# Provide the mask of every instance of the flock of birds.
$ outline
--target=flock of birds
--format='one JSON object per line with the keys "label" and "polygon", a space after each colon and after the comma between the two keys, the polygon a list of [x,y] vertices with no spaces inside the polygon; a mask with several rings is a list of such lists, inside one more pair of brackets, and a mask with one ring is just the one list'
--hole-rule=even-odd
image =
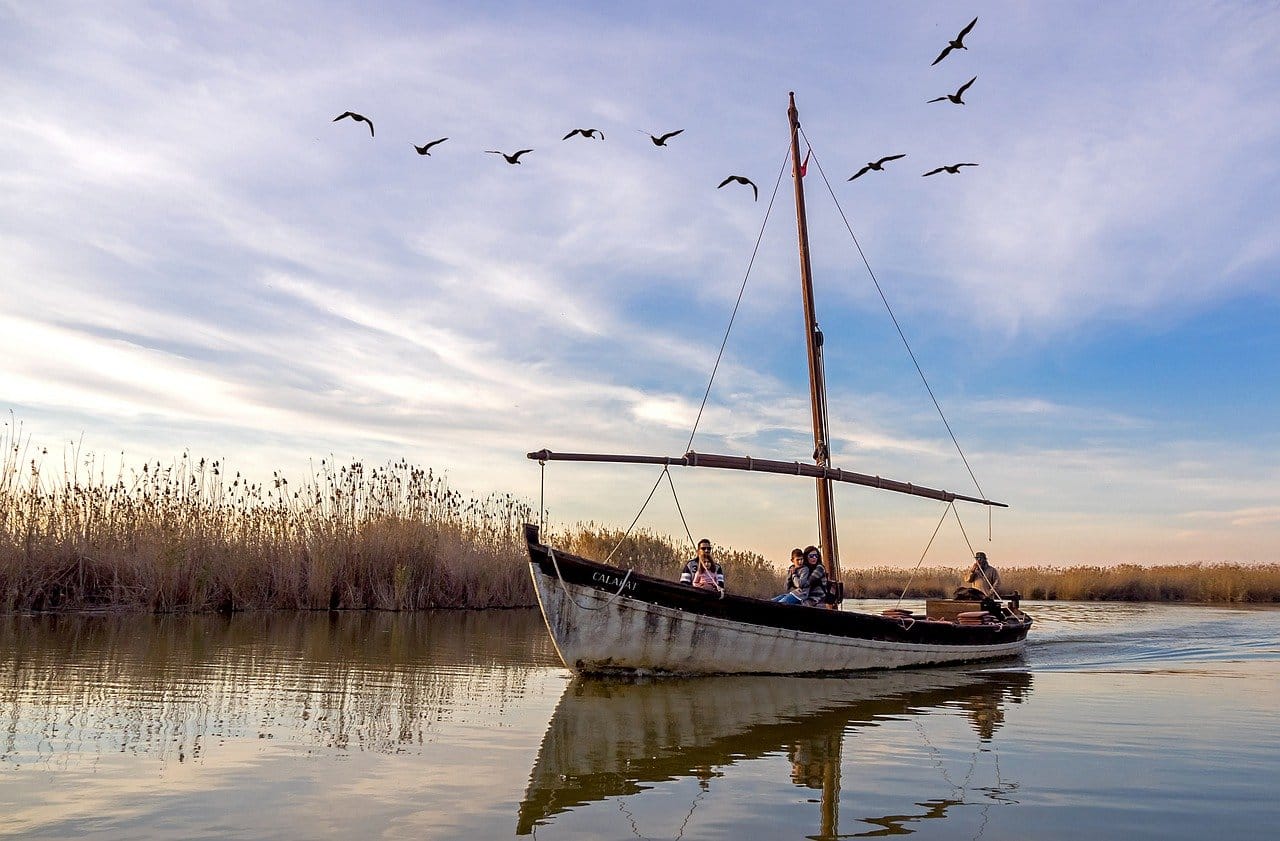
{"label": "flock of birds", "polygon": [[[973,30],[978,20],[976,16],[946,45],[930,66],[935,66],[942,62],[953,50],[969,48],[964,44],[964,39]],[[883,171],[885,163],[903,158],[905,154],[883,156],[875,161],[869,162],[847,180],[852,181],[872,171],[878,172]],[[977,79],[976,75],[957,89],[955,93],[947,94],[928,100],[928,103],[942,102],[946,101],[956,105],[964,105],[963,96]],[[921,177],[928,177],[941,173],[958,174],[961,167],[977,167],[977,163],[963,162],[940,166],[924,173]]]}
{"label": "flock of birds", "polygon": [[[973,29],[979,19],[976,17],[953,38],[930,65],[935,66],[944,60],[953,50],[966,49],[964,39]],[[882,172],[886,163],[904,158],[906,154],[896,154],[882,157],[875,161],[869,162],[850,177],[847,181],[853,181],[869,172]],[[956,105],[965,105],[963,97],[976,80],[976,75],[953,93],[930,99],[928,103],[948,101]],[[596,128],[575,128],[563,136],[562,141],[567,141],[575,137],[604,141],[604,132]],[[728,176],[718,184],[717,190],[733,183],[752,187],[753,199],[758,201],[759,188],[749,177],[734,174]],[[345,111],[332,120],[336,122],[346,119],[366,124],[370,132],[371,138],[376,136],[374,125],[370,117],[351,111]],[[521,157],[534,151],[530,148],[508,153],[498,150],[485,150],[486,154],[501,155],[509,165],[521,165]],[[685,129],[679,129],[656,135],[637,129],[641,134],[646,134],[656,147],[666,147],[669,140],[681,134]],[[923,178],[941,173],[957,174],[962,167],[976,167],[977,163],[966,162],[940,166],[924,173]],[[449,140],[447,136],[419,145],[411,144],[419,156],[430,156],[432,148]]]}

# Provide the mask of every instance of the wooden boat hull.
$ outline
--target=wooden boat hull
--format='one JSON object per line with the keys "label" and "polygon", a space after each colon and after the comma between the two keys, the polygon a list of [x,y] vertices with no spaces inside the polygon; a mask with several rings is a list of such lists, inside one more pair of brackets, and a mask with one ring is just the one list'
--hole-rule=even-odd
{"label": "wooden boat hull", "polygon": [[1015,656],[1023,651],[1031,620],[1023,615],[995,625],[973,626],[777,604],[769,601],[706,591],[601,564],[540,544],[537,526],[526,525],[532,581],[553,642],[565,666],[579,673],[784,674],[849,671],[972,662]]}

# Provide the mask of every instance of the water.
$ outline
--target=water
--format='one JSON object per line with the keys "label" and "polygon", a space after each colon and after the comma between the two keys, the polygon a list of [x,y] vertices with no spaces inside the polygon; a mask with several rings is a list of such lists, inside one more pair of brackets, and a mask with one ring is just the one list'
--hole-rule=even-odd
{"label": "water", "polygon": [[40,838],[327,838],[334,837],[611,839],[642,838],[826,838],[913,834],[919,838],[1202,838],[1212,833],[1261,838],[1280,824],[1280,715],[1280,609],[1068,604],[1025,604],[1038,620],[1025,658],[985,668],[910,670],[825,679],[749,677],[632,682],[577,681],[559,666],[537,612],[397,614],[266,614],[228,617],[0,616],[0,835]]}

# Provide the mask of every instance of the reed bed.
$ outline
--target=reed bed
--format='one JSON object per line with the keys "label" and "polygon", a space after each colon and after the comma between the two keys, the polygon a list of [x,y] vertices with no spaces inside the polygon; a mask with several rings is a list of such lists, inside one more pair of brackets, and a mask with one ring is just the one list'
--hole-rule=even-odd
{"label": "reed bed", "polygon": [[[92,459],[82,465],[78,452],[66,454],[61,472],[45,470],[46,451],[33,452],[16,425],[5,424],[0,467],[0,612],[118,608],[160,612],[277,609],[358,609],[491,608],[535,605],[521,526],[537,517],[529,504],[507,493],[472,498],[450,488],[443,475],[402,461],[371,469],[359,462],[338,466],[325,459],[307,480],[292,483],[278,472],[266,483],[254,483],[215,460],[196,459],[185,453],[168,466],[155,461],[136,469],[117,468],[112,474]],[[691,552],[676,540],[643,531],[630,534],[594,524],[581,524],[547,536],[575,552],[662,576],[676,576]],[[781,576],[756,554],[722,550],[735,592],[770,595]]]}
{"label": "reed bed", "polygon": [[[1280,602],[1280,564],[1191,563],[1167,565],[1068,566],[1000,567],[1002,592],[1017,591],[1028,600],[1258,603]],[[967,570],[967,564],[952,568],[924,568],[914,572],[900,568],[880,567],[845,571],[846,595],[863,598],[898,598],[906,590],[906,598],[950,597],[959,585],[961,577]]]}
{"label": "reed bed", "polygon": [[402,462],[369,469],[359,462],[338,466],[324,460],[312,476],[296,485],[277,473],[266,483],[255,483],[213,461],[184,455],[168,466],[154,462],[109,476],[98,464],[78,465],[78,453],[53,477],[41,467],[45,453],[30,454],[13,426],[7,426],[0,472],[0,611],[121,607],[161,612],[258,609],[416,609],[434,607],[482,608],[533,604],[520,526],[533,516],[529,506],[508,493],[472,498],[449,488],[443,475]]}
{"label": "reed bed", "polygon": [[[359,609],[490,608],[534,605],[521,525],[537,518],[530,504],[507,493],[472,498],[450,488],[443,474],[401,461],[371,469],[359,462],[339,466],[325,459],[307,479],[293,484],[278,472],[268,482],[252,482],[218,462],[183,455],[167,466],[154,462],[108,474],[104,465],[73,452],[64,456],[61,472],[43,467],[47,452],[32,452],[15,425],[5,424],[0,450],[0,611],[117,608],[162,612],[273,609]],[[1280,602],[1280,565],[1195,564],[1146,567],[1128,564],[1116,566],[1002,568],[1004,590],[1018,590],[1028,599],[1236,602]],[[641,529],[628,534],[605,525],[581,523],[558,531],[549,528],[546,538],[578,554],[657,576],[674,578],[693,551],[686,542]],[[958,584],[962,568],[903,569],[845,569],[846,595],[852,597],[949,596]],[[757,554],[718,546],[716,555],[733,593],[766,597],[782,591],[783,571]]]}

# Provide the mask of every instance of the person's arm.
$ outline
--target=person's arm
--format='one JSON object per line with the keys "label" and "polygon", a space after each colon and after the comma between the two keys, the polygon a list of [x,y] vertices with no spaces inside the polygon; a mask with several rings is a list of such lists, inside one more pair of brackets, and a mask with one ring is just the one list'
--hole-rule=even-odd
{"label": "person's arm", "polygon": [[686,562],[682,570],[680,577],[680,584],[693,585],[694,575],[697,566],[690,562]]}
{"label": "person's arm", "polygon": [[809,603],[814,604],[819,604],[824,600],[826,593],[826,575],[825,568],[821,565],[812,568],[809,581]]}

